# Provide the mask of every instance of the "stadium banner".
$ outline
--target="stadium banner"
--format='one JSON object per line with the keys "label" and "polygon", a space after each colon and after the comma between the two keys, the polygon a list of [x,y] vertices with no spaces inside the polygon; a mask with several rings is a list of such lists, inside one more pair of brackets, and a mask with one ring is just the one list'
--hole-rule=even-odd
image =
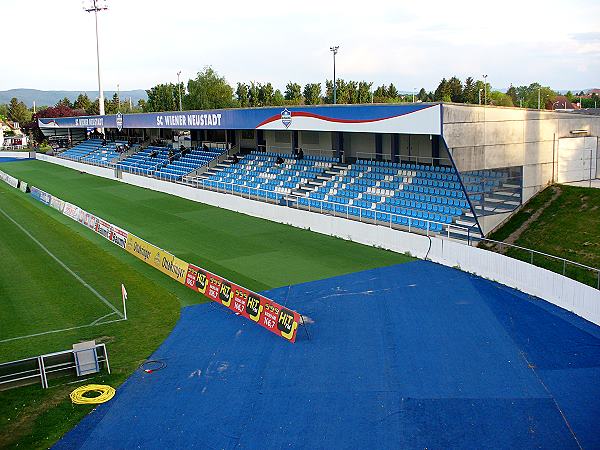
{"label": "stadium banner", "polygon": [[18,188],[19,182],[19,180],[4,172],[0,170],[0,180],[4,181],[6,183],[15,188]]}
{"label": "stadium banner", "polygon": [[186,276],[188,271],[188,263],[178,258],[166,251],[149,243],[130,233],[128,233],[125,249],[133,255],[167,275],[185,285]]}
{"label": "stadium banner", "polygon": [[20,181],[19,188],[22,192],[27,193],[28,191],[28,183],[24,182],[25,181]]}
{"label": "stadium banner", "polygon": [[110,238],[111,224],[100,218],[98,218],[95,231],[102,236],[108,240],[110,240]]}
{"label": "stadium banner", "polygon": [[44,191],[35,187],[36,186],[31,186],[30,191],[32,197],[37,200],[47,205],[50,205],[52,197],[51,195]]}
{"label": "stadium banner", "polygon": [[55,209],[62,213],[64,208],[65,202],[62,200],[54,196],[50,199],[50,206]]}
{"label": "stadium banner", "polygon": [[82,209],[79,210],[78,222],[95,232],[97,227],[97,223],[99,219],[94,215]]}
{"label": "stadium banner", "polygon": [[109,239],[115,244],[125,249],[126,247],[128,235],[129,234],[127,231],[120,228],[115,225],[111,224],[110,229],[110,235]]}
{"label": "stadium banner", "polygon": [[115,128],[119,130],[141,128],[170,129],[248,129],[322,131],[381,132],[441,135],[441,106],[437,104],[417,103],[419,104],[351,105],[333,105],[313,106],[307,105],[280,107],[225,109],[194,111],[160,112],[125,114],[118,113],[114,115],[47,118],[38,119],[39,128]]}
{"label": "stadium banner", "polygon": [[68,202],[65,202],[65,204],[63,210],[63,214],[67,216],[73,220],[78,221],[79,214],[81,210],[80,209],[79,207]]}
{"label": "stadium banner", "polygon": [[237,314],[255,322],[272,332],[290,341],[295,342],[300,316],[297,312],[284,307],[267,298],[194,265],[189,263],[188,271],[185,280],[185,285],[213,301],[221,304]]}

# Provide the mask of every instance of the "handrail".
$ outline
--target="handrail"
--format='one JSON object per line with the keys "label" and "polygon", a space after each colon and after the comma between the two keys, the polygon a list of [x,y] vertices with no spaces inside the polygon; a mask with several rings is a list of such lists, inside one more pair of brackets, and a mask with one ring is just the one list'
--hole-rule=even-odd
{"label": "handrail", "polygon": [[[600,289],[600,268],[590,266],[558,256],[546,253],[536,250],[504,242],[486,238],[477,238],[476,241],[484,243],[488,242],[498,246],[504,246],[513,248],[527,252],[531,254],[530,264],[535,265],[533,262],[533,255],[535,254],[554,259],[563,262],[563,275],[566,276],[566,266],[567,264],[579,267],[592,272],[596,272],[597,276],[597,289]],[[494,249],[486,248],[488,250],[492,250]]]}
{"label": "handrail", "polygon": [[[223,191],[226,193],[243,197],[247,196],[249,198],[251,195],[260,199],[264,198],[268,202],[270,200],[279,203],[281,200],[269,198],[269,194],[279,194],[285,202],[285,206],[297,209],[305,209],[300,207],[298,200],[302,198],[319,202],[322,207],[315,209],[321,213],[326,213],[336,217],[340,216],[352,220],[363,222],[363,219],[376,222],[374,224],[388,224],[391,229],[394,225],[404,228],[408,227],[410,233],[413,229],[425,231],[428,237],[430,232],[435,233],[439,233],[432,230],[431,224],[441,225],[442,229],[445,229],[445,233],[449,238],[451,232],[460,231],[464,232],[467,239],[471,236],[471,227],[465,227],[423,218],[415,218],[411,216],[361,207],[352,205],[337,203],[331,201],[298,196],[290,193],[273,191],[234,183],[228,183],[220,181],[212,181],[213,183],[227,185],[226,189],[212,186],[206,183],[207,180],[201,179],[180,181],[179,183],[203,189],[214,191]],[[367,217],[366,210],[376,214],[385,214],[389,216],[389,220],[371,219]],[[392,221],[392,217],[407,219],[408,225],[396,224]],[[428,226],[424,229],[414,226],[420,221],[425,222]],[[248,194],[234,190],[236,186],[248,190]],[[349,213],[350,208],[358,210],[360,214],[357,216]],[[335,207],[345,207],[345,211],[341,213],[335,210]],[[331,205],[334,209],[328,210],[323,208],[323,204]],[[308,204],[307,209],[312,212],[315,208]],[[160,179],[162,177],[154,177]],[[254,194],[250,193],[252,190]]]}

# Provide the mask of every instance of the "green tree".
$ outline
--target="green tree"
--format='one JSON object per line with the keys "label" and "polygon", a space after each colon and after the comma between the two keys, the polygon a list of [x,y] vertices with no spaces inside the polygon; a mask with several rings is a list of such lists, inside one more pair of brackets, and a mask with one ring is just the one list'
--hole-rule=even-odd
{"label": "green tree", "polygon": [[166,84],[159,84],[146,91],[148,98],[143,107],[145,112],[174,111],[178,110],[178,92],[177,85],[172,83],[168,83]]}
{"label": "green tree", "polygon": [[449,79],[447,85],[451,101],[454,102],[459,103],[463,102],[463,89],[462,82],[455,75]]}
{"label": "green tree", "polygon": [[321,103],[321,83],[310,83],[305,85],[303,92],[304,100],[305,100],[305,104],[310,105],[315,105]]}
{"label": "green tree", "polygon": [[302,89],[301,85],[297,83],[290,82],[286,84],[285,95],[285,99],[291,104],[297,105],[302,104],[303,100]]}
{"label": "green tree", "polygon": [[108,104],[108,108],[105,109],[105,113],[108,114],[116,114],[120,109],[120,100],[119,95],[115,92],[112,97]]}
{"label": "green tree", "polygon": [[463,97],[462,101],[465,103],[474,104],[478,104],[478,93],[476,85],[472,77],[467,77],[464,84],[463,91]]}
{"label": "green tree", "polygon": [[357,94],[357,102],[361,104],[367,103],[371,103],[372,96],[371,95],[371,91],[373,83],[371,82],[362,81],[358,83]]}
{"label": "green tree", "polygon": [[393,99],[397,99],[400,95],[397,89],[392,83],[391,82],[387,90],[387,94],[388,98]]}
{"label": "green tree", "polygon": [[267,106],[272,105],[273,96],[274,92],[274,88],[270,82],[263,85],[262,83],[259,87],[258,98],[259,106]]}
{"label": "green tree", "polygon": [[503,93],[499,91],[493,91],[488,94],[490,99],[490,103],[497,106],[505,106],[510,107],[514,106],[512,99],[508,94]]}
{"label": "green tree", "polygon": [[276,89],[274,93],[273,93],[271,105],[276,106],[282,106],[289,102],[287,101],[282,93],[279,89]]}
{"label": "green tree", "polygon": [[428,101],[428,96],[426,90],[423,88],[421,88],[418,93],[417,96],[418,99],[423,102]]}
{"label": "green tree", "polygon": [[185,109],[206,109],[227,108],[235,106],[234,94],[233,89],[227,82],[224,77],[221,76],[208,65],[203,71],[198,73],[196,78],[188,81],[187,90],[188,92],[184,98]]}
{"label": "green tree", "polygon": [[569,102],[573,103],[575,100],[575,96],[569,89],[565,95]]}
{"label": "green tree", "polygon": [[527,86],[520,86],[516,88],[518,99],[520,103],[522,101],[524,107],[534,109],[538,109],[538,95],[540,100],[539,104],[540,108],[552,108],[552,105],[556,98],[556,93],[551,88],[542,86],[540,83],[535,82]]}
{"label": "green tree", "polygon": [[0,117],[7,118],[8,116],[8,112],[9,108],[7,104],[0,104]]}
{"label": "green tree", "polygon": [[450,89],[448,85],[448,82],[444,77],[440,82],[434,94],[434,100],[437,101],[450,101],[451,97]]}
{"label": "green tree", "polygon": [[237,84],[236,93],[237,100],[240,107],[248,107],[249,105],[249,99],[248,86],[247,84],[238,82]]}
{"label": "green tree", "polygon": [[380,86],[379,86],[374,90],[373,95],[373,101],[376,103],[383,103],[387,102],[388,98],[388,93],[386,85],[385,84]]}
{"label": "green tree", "polygon": [[7,114],[8,118],[12,121],[23,125],[31,121],[32,117],[32,113],[23,102],[18,100],[17,98],[13,97],[8,105],[8,109]]}
{"label": "green tree", "polygon": [[83,93],[80,93],[77,98],[73,105],[74,109],[79,109],[86,110],[86,111],[90,108],[91,104],[91,102],[87,94]]}
{"label": "green tree", "polygon": [[54,106],[56,107],[65,106],[72,109],[73,108],[73,104],[71,102],[68,97],[64,97],[64,98],[57,102],[58,103]]}
{"label": "green tree", "polygon": [[516,88],[511,84],[506,93],[510,98],[513,105],[517,105],[518,103],[518,97]]}
{"label": "green tree", "polygon": [[249,106],[253,107],[260,106],[259,97],[260,84],[259,83],[251,82],[249,87],[248,90]]}

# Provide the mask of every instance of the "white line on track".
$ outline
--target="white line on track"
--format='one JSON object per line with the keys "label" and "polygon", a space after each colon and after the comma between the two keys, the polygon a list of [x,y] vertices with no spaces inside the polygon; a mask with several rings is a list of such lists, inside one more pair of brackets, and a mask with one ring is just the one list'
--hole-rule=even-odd
{"label": "white line on track", "polygon": [[51,257],[62,267],[76,279],[85,287],[89,290],[99,299],[110,308],[113,312],[117,314],[123,319],[123,314],[103,296],[87,283],[56,256],[52,253],[39,241],[17,222],[0,207],[0,212],[9,220],[13,223]]}

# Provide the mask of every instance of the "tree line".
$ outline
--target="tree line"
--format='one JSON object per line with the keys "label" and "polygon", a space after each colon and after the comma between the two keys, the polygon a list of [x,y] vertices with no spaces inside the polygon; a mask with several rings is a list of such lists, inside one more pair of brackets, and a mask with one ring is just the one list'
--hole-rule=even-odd
{"label": "tree line", "polygon": [[[116,92],[110,99],[104,99],[105,114],[141,112],[178,111],[180,106],[185,110],[195,110],[242,107],[284,106],[333,104],[333,80],[327,80],[323,83],[308,83],[304,85],[291,81],[287,83],[283,91],[274,87],[270,82],[240,82],[234,87],[211,67],[207,66],[186,83],[163,83],[146,90],[148,99],[139,101],[135,106],[126,101],[122,101]],[[337,79],[337,103],[345,104],[428,102],[439,101],[472,104],[482,104],[531,108],[553,108],[557,93],[549,87],[536,82],[526,86],[511,86],[504,92],[493,88],[489,83],[469,77],[462,82],[457,76],[441,79],[435,90],[426,92],[425,87],[411,93],[401,92],[391,83],[374,87],[374,82]],[[99,114],[99,99],[91,100],[86,93],[82,93],[72,102],[66,97],[53,106],[40,106],[36,114],[22,102],[14,98],[7,104],[0,104],[0,115],[26,126],[43,117],[61,117]],[[568,92],[565,96],[572,102],[581,102],[583,108],[596,107],[599,99],[597,94],[584,98],[584,92],[575,94]]]}

